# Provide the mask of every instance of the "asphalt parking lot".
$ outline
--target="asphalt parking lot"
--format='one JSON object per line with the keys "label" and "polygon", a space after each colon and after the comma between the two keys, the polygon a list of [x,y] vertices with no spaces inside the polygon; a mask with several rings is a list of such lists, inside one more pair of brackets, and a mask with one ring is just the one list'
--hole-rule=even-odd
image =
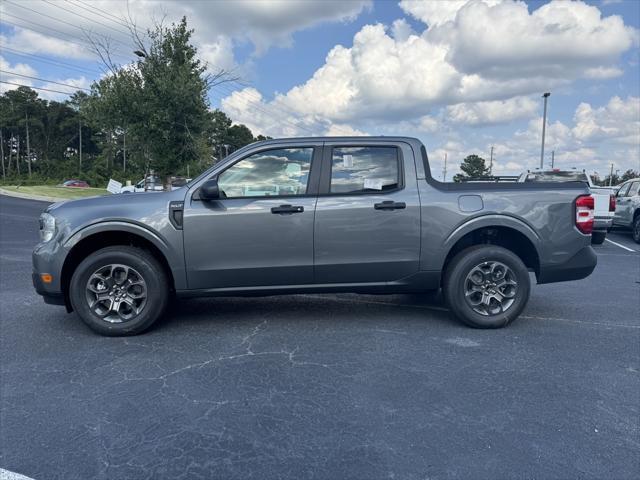
{"label": "asphalt parking lot", "polygon": [[146,335],[130,338],[99,338],[61,307],[46,306],[31,288],[31,251],[37,240],[37,216],[46,204],[0,196],[0,467],[37,479],[219,478],[224,479],[328,479],[547,478],[636,479],[640,469],[640,248],[626,232],[613,232],[598,250],[599,264],[593,276],[577,282],[536,286],[523,316],[508,328],[496,331],[470,330],[451,318],[438,297],[396,296],[313,295],[255,298],[216,298],[178,302],[165,320]]}

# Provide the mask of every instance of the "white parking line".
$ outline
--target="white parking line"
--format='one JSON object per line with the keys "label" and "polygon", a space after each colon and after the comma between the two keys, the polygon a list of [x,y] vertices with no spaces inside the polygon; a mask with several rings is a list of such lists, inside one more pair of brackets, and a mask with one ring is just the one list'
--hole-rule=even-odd
{"label": "white parking line", "polygon": [[619,243],[613,241],[607,238],[605,238],[606,241],[615,245],[623,249],[631,252],[635,252],[636,251]]}
{"label": "white parking line", "polygon": [[34,480],[29,477],[19,474],[0,468],[0,480]]}

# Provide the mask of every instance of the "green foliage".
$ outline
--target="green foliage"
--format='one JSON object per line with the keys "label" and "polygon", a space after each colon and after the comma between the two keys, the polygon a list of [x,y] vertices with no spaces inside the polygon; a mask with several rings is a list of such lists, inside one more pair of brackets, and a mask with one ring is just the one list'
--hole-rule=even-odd
{"label": "green foliage", "polygon": [[460,168],[463,173],[457,174],[453,177],[454,182],[460,182],[467,178],[484,177],[489,175],[489,168],[486,167],[485,160],[477,155],[473,154],[466,157],[461,164]]}
{"label": "green foliage", "polygon": [[612,176],[610,175],[605,176],[603,180],[598,184],[605,186],[609,186],[610,184],[613,186],[617,185],[631,179],[636,178],[640,178],[640,172],[632,169],[627,169],[621,176],[616,173],[615,172]]}
{"label": "green foliage", "polygon": [[[191,42],[192,33],[184,17],[179,23],[166,27],[159,25],[148,32],[149,44],[142,47],[144,56],[135,62],[118,68],[92,85],[90,93],[78,92],[65,102],[45,101],[35,91],[27,87],[5,92],[0,98],[0,127],[5,167],[4,184],[58,183],[67,178],[80,178],[94,185],[103,185],[110,179],[138,181],[150,168],[162,175],[195,176],[221,157],[257,140],[245,125],[233,125],[232,120],[220,110],[211,111],[207,96],[212,80]],[[29,128],[32,173],[29,180],[26,141],[27,123]],[[82,163],[80,163],[80,128],[82,132]],[[11,148],[11,137],[18,148]]]}

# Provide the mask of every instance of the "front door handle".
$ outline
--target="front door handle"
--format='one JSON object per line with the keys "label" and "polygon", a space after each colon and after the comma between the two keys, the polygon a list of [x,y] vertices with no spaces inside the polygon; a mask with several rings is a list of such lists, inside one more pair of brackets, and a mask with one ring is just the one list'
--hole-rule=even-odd
{"label": "front door handle", "polygon": [[405,202],[383,201],[384,202],[374,204],[374,208],[377,210],[385,210],[404,209],[406,208],[406,204]]}
{"label": "front door handle", "polygon": [[276,214],[287,214],[300,213],[304,212],[304,207],[302,206],[294,206],[286,204],[287,205],[281,205],[277,207],[272,207],[271,209],[271,213]]}

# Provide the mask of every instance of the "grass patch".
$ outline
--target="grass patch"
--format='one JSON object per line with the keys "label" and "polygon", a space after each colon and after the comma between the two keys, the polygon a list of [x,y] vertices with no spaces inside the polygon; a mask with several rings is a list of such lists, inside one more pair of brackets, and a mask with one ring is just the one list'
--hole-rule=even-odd
{"label": "grass patch", "polygon": [[7,191],[34,195],[38,195],[58,198],[63,199],[73,199],[104,195],[109,193],[106,189],[96,188],[74,188],[54,186],[2,186],[1,188]]}

